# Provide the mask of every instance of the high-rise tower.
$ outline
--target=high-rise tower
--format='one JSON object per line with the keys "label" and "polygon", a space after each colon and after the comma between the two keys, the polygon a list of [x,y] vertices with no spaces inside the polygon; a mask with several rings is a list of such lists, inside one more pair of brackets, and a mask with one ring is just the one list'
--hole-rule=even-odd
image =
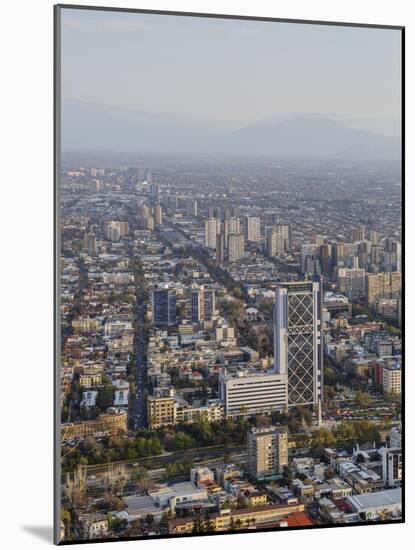
{"label": "high-rise tower", "polygon": [[152,305],[153,325],[158,326],[168,326],[177,324],[176,311],[176,291],[173,289],[166,289],[157,289],[152,292]]}
{"label": "high-rise tower", "polygon": [[282,283],[277,286],[274,313],[274,370],[281,374],[288,374],[288,406],[307,405],[316,406],[322,398],[323,386],[323,355],[321,328],[322,280],[318,282],[311,281]]}

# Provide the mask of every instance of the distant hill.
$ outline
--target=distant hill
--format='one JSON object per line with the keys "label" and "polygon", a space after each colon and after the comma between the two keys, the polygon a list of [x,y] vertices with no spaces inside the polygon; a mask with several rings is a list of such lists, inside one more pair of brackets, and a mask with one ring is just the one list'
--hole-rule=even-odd
{"label": "distant hill", "polygon": [[220,146],[221,151],[231,153],[275,156],[279,157],[296,156],[306,157],[377,158],[400,158],[400,140],[396,138],[378,135],[361,130],[354,129],[326,118],[305,117],[287,118],[276,123],[266,122],[242,128],[225,137]]}
{"label": "distant hill", "polygon": [[85,149],[100,150],[178,153],[211,153],[216,152],[225,154],[284,157],[317,157],[340,158],[400,159],[400,139],[384,136],[352,128],[327,118],[319,117],[295,116],[268,122],[261,122],[224,135],[214,131],[213,126],[197,120],[186,120],[165,113],[151,114],[123,109],[115,109],[102,105],[77,101],[64,101],[62,107],[62,150],[78,150]]}
{"label": "distant hill", "polygon": [[209,136],[209,131],[196,122],[183,120],[166,113],[147,114],[143,112],[124,109],[113,108],[100,104],[71,100],[62,102],[62,150],[92,149],[97,150],[106,149],[116,151],[171,152],[182,152],[203,149]]}

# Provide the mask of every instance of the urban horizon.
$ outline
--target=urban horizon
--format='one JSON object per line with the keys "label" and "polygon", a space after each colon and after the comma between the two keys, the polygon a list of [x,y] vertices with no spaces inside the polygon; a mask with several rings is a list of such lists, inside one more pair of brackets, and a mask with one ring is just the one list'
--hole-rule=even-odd
{"label": "urban horizon", "polygon": [[[400,34],[398,30],[308,26],[273,22],[222,20],[62,9],[62,150],[59,162],[59,317],[58,396],[60,453],[57,542],[115,540],[380,523],[402,521],[402,390],[403,370],[402,315],[402,190],[400,120]],[[233,90],[251,70],[256,87],[270,87],[255,94],[252,81],[228,111],[220,114],[216,81],[223,84],[224,105],[231,105]],[[279,99],[288,111],[303,115],[275,117],[274,94],[285,75]],[[342,69],[348,77],[349,89],[324,88]],[[197,35],[210,40],[211,48],[188,52],[188,44]],[[225,61],[236,60],[231,72],[216,63],[222,52]],[[276,53],[279,78],[266,72]],[[290,55],[302,72],[298,79],[289,62]],[[223,42],[228,32],[234,41],[228,52]],[[81,60],[80,51],[91,43],[91,53]],[[160,86],[171,82],[171,97]],[[176,115],[164,116],[169,105]]]}

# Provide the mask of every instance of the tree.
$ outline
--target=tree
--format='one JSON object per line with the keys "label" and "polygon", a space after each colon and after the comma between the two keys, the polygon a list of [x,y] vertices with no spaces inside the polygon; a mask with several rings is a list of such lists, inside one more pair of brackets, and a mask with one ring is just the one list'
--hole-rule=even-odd
{"label": "tree", "polygon": [[323,427],[313,432],[312,439],[312,446],[315,447],[321,446],[326,447],[330,447],[334,445],[336,440],[333,434],[329,429]]}
{"label": "tree", "polygon": [[193,438],[189,435],[183,432],[178,432],[175,437],[174,442],[174,446],[175,450],[185,451],[186,450],[190,448],[195,446],[195,442]]}
{"label": "tree", "polygon": [[336,383],[336,376],[333,368],[327,367],[325,368],[324,369],[324,383],[328,386],[334,386]]}
{"label": "tree", "polygon": [[63,522],[65,529],[65,535],[69,531],[71,523],[71,515],[70,511],[65,509],[66,508],[61,508],[61,521]]}
{"label": "tree", "polygon": [[113,495],[106,494],[103,499],[99,500],[96,505],[99,510],[106,511],[111,511],[115,510],[119,511],[124,509],[125,507],[124,503],[122,499]]}
{"label": "tree", "polygon": [[206,416],[200,415],[199,416],[197,426],[199,428],[202,438],[203,442],[204,442],[210,438],[212,434],[212,426]]}
{"label": "tree", "polygon": [[391,335],[396,336],[401,336],[401,330],[398,328],[391,325],[387,323],[385,323],[384,327]]}
{"label": "tree", "polygon": [[83,442],[83,449],[87,452],[93,451],[99,447],[99,445],[95,438],[90,436],[87,436]]}
{"label": "tree", "polygon": [[162,452],[162,446],[160,440],[156,437],[152,437],[148,442],[148,454],[149,456],[160,455]]}
{"label": "tree", "polygon": [[285,465],[283,468],[283,477],[284,481],[288,484],[292,481],[293,477],[291,469],[288,465]]}
{"label": "tree", "polygon": [[149,483],[149,477],[147,469],[142,467],[138,467],[138,468],[134,473],[132,477],[137,481],[137,485],[139,490],[141,491],[145,491],[148,487]]}
{"label": "tree", "polygon": [[326,386],[325,384],[324,388],[324,392],[325,400],[327,400],[332,401],[336,395],[336,391],[335,390],[332,386],[328,385]]}
{"label": "tree", "polygon": [[378,426],[372,422],[364,420],[364,421],[356,422],[354,425],[356,430],[356,434],[357,440],[360,444],[370,442],[375,443],[379,443],[381,438],[380,435],[379,426]]}
{"label": "tree", "polygon": [[128,478],[126,468],[124,464],[118,465],[112,465],[110,464],[104,474],[103,479],[105,488],[108,495],[122,495],[125,486]]}
{"label": "tree", "polygon": [[169,516],[168,512],[163,512],[162,516],[160,520],[160,526],[163,530],[167,530],[168,528],[169,520]]}
{"label": "tree", "polygon": [[241,289],[237,286],[236,285],[233,289],[233,293],[236,298],[240,298],[242,297],[242,293]]}
{"label": "tree", "polygon": [[265,319],[270,320],[272,319],[273,310],[274,306],[274,302],[271,300],[261,300],[258,305],[259,309],[263,315]]}
{"label": "tree", "polygon": [[204,523],[201,518],[200,511],[196,511],[195,513],[192,530],[193,533],[200,533],[204,532],[205,528]]}
{"label": "tree", "polygon": [[335,431],[335,435],[338,441],[343,442],[350,441],[354,441],[356,438],[356,430],[354,425],[350,422],[342,422],[337,425]]}
{"label": "tree", "polygon": [[121,530],[125,528],[127,524],[127,520],[126,519],[122,519],[115,517],[110,513],[112,512],[108,512],[107,515],[108,526],[111,531],[115,531],[116,532]]}
{"label": "tree", "polygon": [[363,406],[363,407],[367,406],[371,403],[372,399],[370,395],[367,393],[360,390],[356,392],[356,404],[359,406]]}
{"label": "tree", "polygon": [[288,422],[288,429],[291,434],[297,434],[301,426],[299,419],[292,415],[289,419]]}
{"label": "tree", "polygon": [[204,530],[205,532],[209,532],[214,531],[214,525],[210,517],[209,513],[206,513],[205,516],[204,526]]}
{"label": "tree", "polygon": [[113,405],[114,393],[113,387],[111,382],[111,384],[106,384],[99,389],[97,400],[97,404],[100,409],[104,411]]}
{"label": "tree", "polygon": [[72,475],[67,474],[66,478],[65,491],[67,497],[69,501],[72,505],[76,505],[84,502],[86,498],[86,470],[85,466],[79,465],[78,466],[75,471]]}
{"label": "tree", "polygon": [[271,422],[270,417],[266,415],[262,414],[261,415],[257,415],[255,421],[256,419],[256,425],[260,427],[264,426],[265,427],[270,426]]}

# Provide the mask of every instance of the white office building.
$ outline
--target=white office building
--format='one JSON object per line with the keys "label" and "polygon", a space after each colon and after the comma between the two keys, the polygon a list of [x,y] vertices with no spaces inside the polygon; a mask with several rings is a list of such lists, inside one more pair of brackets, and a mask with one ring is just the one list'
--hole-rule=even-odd
{"label": "white office building", "polygon": [[221,373],[219,381],[220,399],[225,403],[225,413],[226,417],[248,416],[255,414],[265,414],[277,411],[282,411],[286,409],[287,405],[287,376],[283,374],[271,373],[265,373],[261,371],[247,370],[239,370],[235,373]]}

